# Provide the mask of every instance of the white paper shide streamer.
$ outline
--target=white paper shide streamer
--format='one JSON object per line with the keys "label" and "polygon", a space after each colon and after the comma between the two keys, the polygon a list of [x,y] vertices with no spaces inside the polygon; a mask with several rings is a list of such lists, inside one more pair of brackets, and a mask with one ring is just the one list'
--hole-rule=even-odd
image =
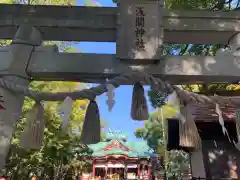
{"label": "white paper shide streamer", "polygon": [[223,134],[227,136],[229,141],[231,142],[228,132],[224,124],[224,120],[222,114],[222,112],[220,108],[219,104],[216,104],[216,113],[217,113],[219,118],[218,119],[220,126],[221,124]]}
{"label": "white paper shide streamer", "polygon": [[236,148],[236,149],[240,151],[240,138],[239,133],[240,135],[239,126],[236,130],[237,132],[237,136],[238,142],[234,142],[233,140],[233,142]]}
{"label": "white paper shide streamer", "polygon": [[218,118],[219,122],[219,123],[222,127],[222,131],[224,135],[228,132],[227,131],[224,124],[224,120],[222,114],[222,112],[220,108],[219,104],[216,104],[216,113],[218,114],[219,120]]}
{"label": "white paper shide streamer", "polygon": [[237,142],[233,141],[234,144],[236,148],[240,151],[240,109],[236,109],[235,115],[236,117],[236,126],[237,138]]}
{"label": "white paper shide streamer", "polygon": [[176,92],[174,90],[173,92],[170,96],[169,94],[168,101],[169,102],[171,103],[169,103],[173,108],[177,109],[176,117],[182,122],[183,125],[186,121],[186,117],[182,115],[182,113],[180,111],[180,101]]}
{"label": "white paper shide streamer", "polygon": [[66,97],[62,104],[61,104],[59,109],[59,113],[61,117],[61,127],[62,131],[66,131],[68,126],[70,116],[71,116],[73,102],[72,98],[68,97]]}
{"label": "white paper shide streamer", "polygon": [[182,123],[183,125],[186,121],[186,117],[183,115],[182,114],[180,111],[181,110],[177,111],[176,118],[177,116],[177,120],[178,118]]}
{"label": "white paper shide streamer", "polygon": [[172,91],[174,92],[168,96],[168,100],[171,104],[173,106],[176,108],[180,108],[180,102],[177,94],[176,91]]}
{"label": "white paper shide streamer", "polygon": [[115,93],[114,95],[114,89],[115,89],[114,85],[110,84],[107,84],[106,89],[107,87],[107,93],[106,91],[107,97],[107,99],[106,104],[107,102],[109,112],[111,112],[113,107],[115,103],[114,97]]}

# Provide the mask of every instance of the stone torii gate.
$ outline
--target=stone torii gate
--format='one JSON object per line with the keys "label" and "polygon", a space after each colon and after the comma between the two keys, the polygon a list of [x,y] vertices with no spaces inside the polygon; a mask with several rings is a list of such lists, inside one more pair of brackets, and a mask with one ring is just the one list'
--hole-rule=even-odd
{"label": "stone torii gate", "polygon": [[[173,84],[198,83],[209,83],[213,82],[224,83],[239,81],[240,73],[240,60],[238,56],[240,44],[240,16],[238,12],[183,11],[167,10],[163,8],[163,2],[155,0],[150,1],[121,0],[119,8],[92,7],[35,6],[25,5],[0,5],[0,39],[13,39],[12,44],[0,50],[0,76],[18,85],[28,85],[32,79],[39,80],[56,80],[63,81],[67,80],[94,83],[106,82],[106,78],[113,78],[125,72],[136,70],[145,72],[156,77],[160,77]],[[14,129],[14,124],[19,118],[24,97],[6,89],[0,88],[4,109],[0,109],[0,119],[8,119],[7,123],[1,123],[0,152],[1,163],[6,158]],[[117,42],[117,55],[74,53],[60,53],[56,47],[41,46],[42,40],[74,41]],[[162,56],[162,43],[219,44],[230,45],[232,50],[224,51],[219,51],[215,57],[205,56]],[[192,166],[194,177],[205,177],[203,162]],[[0,164],[2,168],[5,164]]]}

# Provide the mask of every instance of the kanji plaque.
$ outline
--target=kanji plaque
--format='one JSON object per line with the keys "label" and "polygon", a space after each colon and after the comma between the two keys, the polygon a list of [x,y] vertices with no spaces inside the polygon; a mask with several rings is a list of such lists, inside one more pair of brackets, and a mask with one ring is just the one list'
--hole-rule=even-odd
{"label": "kanji plaque", "polygon": [[151,0],[121,0],[119,4],[118,24],[117,51],[117,57],[121,59],[149,59],[156,60],[160,59],[161,54],[162,50],[163,36],[163,23],[162,19],[163,7],[163,1]]}

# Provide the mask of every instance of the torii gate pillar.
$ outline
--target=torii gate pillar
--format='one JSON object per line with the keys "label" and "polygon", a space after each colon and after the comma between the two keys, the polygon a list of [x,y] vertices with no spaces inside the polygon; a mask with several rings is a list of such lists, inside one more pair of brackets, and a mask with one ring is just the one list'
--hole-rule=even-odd
{"label": "torii gate pillar", "polygon": [[[14,82],[15,86],[20,85],[28,86],[30,82],[26,73],[26,69],[32,53],[35,47],[41,45],[41,35],[39,31],[35,28],[27,25],[23,25],[19,27],[19,28],[16,34],[10,47],[9,54],[5,62],[1,61],[0,66],[4,66],[10,62],[10,67],[3,71],[6,76],[1,77],[4,79]],[[16,122],[20,117],[22,109],[23,102],[24,100],[24,96],[15,93],[8,90],[4,88],[0,87],[0,148],[0,169],[4,169],[6,159],[8,154],[12,138],[15,128]]]}

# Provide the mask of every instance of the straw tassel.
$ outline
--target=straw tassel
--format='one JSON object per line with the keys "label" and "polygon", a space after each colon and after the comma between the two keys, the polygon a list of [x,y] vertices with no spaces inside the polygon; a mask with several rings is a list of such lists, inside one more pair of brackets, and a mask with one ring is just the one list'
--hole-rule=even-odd
{"label": "straw tassel", "polygon": [[201,141],[201,139],[199,135],[197,127],[195,123],[193,115],[189,111],[187,106],[181,106],[180,108],[180,112],[179,131],[179,143],[180,147],[190,148],[188,149],[191,150],[195,150],[199,149]]}
{"label": "straw tassel", "polygon": [[20,147],[24,149],[39,149],[41,146],[43,141],[44,135],[44,129],[45,125],[44,116],[44,109],[41,103],[40,102],[36,102],[32,109],[27,113],[26,118],[27,119],[26,126],[22,134],[20,141]]}
{"label": "straw tassel", "polygon": [[100,119],[99,111],[97,103],[94,101],[90,101],[90,103],[87,109],[83,126],[81,134],[80,142],[84,144],[94,144],[100,142],[100,137],[101,132]]}
{"label": "straw tassel", "polygon": [[139,83],[137,83],[134,85],[132,99],[131,112],[131,116],[133,120],[147,120],[149,118],[147,102],[145,97],[144,90],[143,86]]}

